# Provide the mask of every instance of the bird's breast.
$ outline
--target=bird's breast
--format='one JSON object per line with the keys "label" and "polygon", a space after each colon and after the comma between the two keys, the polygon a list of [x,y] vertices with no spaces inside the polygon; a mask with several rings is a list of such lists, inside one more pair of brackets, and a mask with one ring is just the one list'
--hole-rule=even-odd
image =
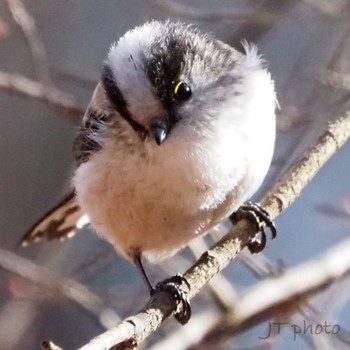
{"label": "bird's breast", "polygon": [[[89,217],[94,228],[108,239],[127,256],[131,256],[135,250],[160,253],[175,250],[184,245],[197,235],[209,231],[213,218],[213,213],[225,200],[227,194],[231,192],[242,176],[243,171],[237,164],[244,164],[231,159],[231,165],[227,164],[227,160],[208,150],[208,145],[202,142],[188,144],[184,143],[176,144],[176,140],[169,139],[160,146],[146,143],[142,149],[135,149],[131,153],[114,141],[106,142],[102,150],[97,153],[87,162],[80,165],[76,172],[74,180],[78,201]],[[228,157],[222,152],[222,157]]]}

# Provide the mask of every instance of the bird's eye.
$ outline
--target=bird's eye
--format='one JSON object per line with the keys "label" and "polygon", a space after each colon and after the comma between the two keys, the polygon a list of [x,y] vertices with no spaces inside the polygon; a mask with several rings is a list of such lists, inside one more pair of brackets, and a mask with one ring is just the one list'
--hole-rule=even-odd
{"label": "bird's eye", "polygon": [[189,99],[192,93],[190,86],[185,82],[183,81],[177,81],[174,85],[174,89],[173,91],[176,98],[177,99],[181,101],[185,101],[185,100]]}

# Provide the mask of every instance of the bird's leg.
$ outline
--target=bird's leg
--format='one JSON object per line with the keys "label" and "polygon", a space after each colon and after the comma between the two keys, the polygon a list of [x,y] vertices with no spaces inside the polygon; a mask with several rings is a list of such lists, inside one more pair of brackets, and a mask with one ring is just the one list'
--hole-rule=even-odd
{"label": "bird's leg", "polygon": [[166,279],[160,282],[154,287],[152,285],[146,273],[142,263],[141,254],[139,253],[134,256],[134,262],[136,267],[140,273],[143,279],[149,290],[151,296],[157,293],[161,292],[165,292],[171,295],[175,300],[177,304],[177,309],[174,316],[179,323],[183,325],[187,323],[191,317],[191,308],[189,300],[186,292],[181,289],[181,285],[184,283],[190,288],[188,281],[181,275],[176,275]]}
{"label": "bird's leg", "polygon": [[134,262],[137,269],[141,275],[143,280],[145,283],[148,289],[151,296],[154,291],[154,288],[151,283],[147,275],[142,263],[141,259],[141,255],[142,254],[138,253],[134,256]]}
{"label": "bird's leg", "polygon": [[267,239],[266,238],[265,227],[269,228],[271,232],[271,238],[273,239],[277,236],[277,231],[275,226],[268,212],[264,209],[257,203],[248,202],[247,204],[243,204],[237,211],[230,216],[231,222],[235,223],[244,218],[256,224],[257,228],[260,232],[249,242],[247,246],[251,253],[256,254],[260,252],[265,248]]}

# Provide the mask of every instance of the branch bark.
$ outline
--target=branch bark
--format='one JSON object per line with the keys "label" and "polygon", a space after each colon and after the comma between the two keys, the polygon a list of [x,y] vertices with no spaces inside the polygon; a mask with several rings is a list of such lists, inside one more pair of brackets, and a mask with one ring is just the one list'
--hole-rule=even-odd
{"label": "branch bark", "polygon": [[[347,140],[350,136],[350,111],[343,116],[329,124],[328,128],[319,138],[317,143],[297,162],[287,172],[272,188],[261,201],[262,205],[274,218],[291,204],[300,194],[303,188],[308,184],[323,165]],[[78,350],[106,350],[115,346],[115,349],[133,349],[158,328],[159,328],[164,320],[169,317],[177,307],[171,297],[165,293],[159,293],[152,297],[145,307],[137,314],[124,320],[122,323],[93,339]],[[246,220],[241,220],[232,230],[209,250],[203,254],[197,262],[185,272],[184,276],[190,284],[190,291],[186,286],[182,286],[192,299],[201,289],[208,282],[217,274],[226,267],[229,263],[249,241],[254,234],[254,226]]]}

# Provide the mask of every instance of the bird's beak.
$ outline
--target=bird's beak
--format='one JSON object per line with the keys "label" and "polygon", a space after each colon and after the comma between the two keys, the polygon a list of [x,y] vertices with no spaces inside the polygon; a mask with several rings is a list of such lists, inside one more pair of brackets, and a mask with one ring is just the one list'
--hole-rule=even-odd
{"label": "bird's beak", "polygon": [[167,123],[162,120],[158,120],[153,123],[150,129],[150,132],[155,141],[156,141],[157,145],[161,145],[167,136],[168,134],[168,128]]}

